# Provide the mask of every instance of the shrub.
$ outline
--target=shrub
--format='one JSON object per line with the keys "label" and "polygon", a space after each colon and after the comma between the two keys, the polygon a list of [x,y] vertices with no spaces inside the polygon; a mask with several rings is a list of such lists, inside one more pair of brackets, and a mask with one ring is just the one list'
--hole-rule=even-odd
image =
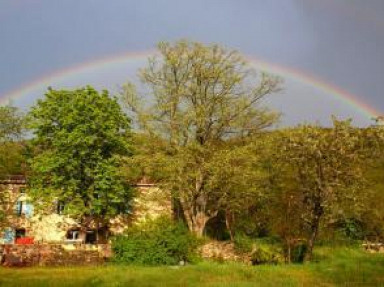
{"label": "shrub", "polygon": [[198,242],[189,232],[183,223],[175,223],[166,218],[160,218],[132,228],[126,234],[113,238],[112,243],[112,247],[114,254],[114,261],[121,263],[145,265],[175,265],[182,261],[190,261],[197,246]]}
{"label": "shrub", "polygon": [[251,238],[244,234],[238,233],[240,234],[236,234],[234,240],[234,246],[236,251],[240,253],[248,253],[252,251],[253,247],[253,242]]}
{"label": "shrub", "polygon": [[267,245],[259,245],[251,254],[251,259],[252,265],[269,264],[275,264],[279,263],[283,261],[283,258],[281,253],[276,247]]}
{"label": "shrub", "polygon": [[296,263],[303,263],[304,261],[305,255],[307,251],[308,248],[306,243],[301,242],[301,243],[296,244],[292,249],[291,254],[291,262]]}
{"label": "shrub", "polygon": [[354,240],[363,239],[364,237],[364,224],[360,221],[358,219],[352,218],[347,218],[339,222],[339,227],[341,232],[348,238]]}
{"label": "shrub", "polygon": [[277,243],[271,238],[261,239],[263,240],[257,239],[254,240],[248,236],[244,234],[236,234],[234,240],[235,250],[240,253],[249,255],[252,265],[269,264],[275,264],[279,263],[283,261],[282,253],[277,246]]}
{"label": "shrub", "polygon": [[251,259],[252,265],[269,264],[273,264],[282,263],[284,260],[283,252],[281,248],[280,244],[278,244],[272,239],[264,239],[262,240],[257,240],[256,243],[256,249],[253,250],[251,254]]}

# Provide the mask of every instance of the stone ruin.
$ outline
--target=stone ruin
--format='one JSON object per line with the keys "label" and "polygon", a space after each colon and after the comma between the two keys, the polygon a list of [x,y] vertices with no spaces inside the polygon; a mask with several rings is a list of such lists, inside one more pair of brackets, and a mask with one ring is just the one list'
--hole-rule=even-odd
{"label": "stone ruin", "polygon": [[111,256],[110,246],[106,244],[94,246],[78,245],[67,246],[59,244],[35,244],[27,245],[8,244],[4,245],[0,245],[0,261],[2,266],[9,267],[20,267],[43,266],[68,266],[91,265],[100,265],[107,261]]}

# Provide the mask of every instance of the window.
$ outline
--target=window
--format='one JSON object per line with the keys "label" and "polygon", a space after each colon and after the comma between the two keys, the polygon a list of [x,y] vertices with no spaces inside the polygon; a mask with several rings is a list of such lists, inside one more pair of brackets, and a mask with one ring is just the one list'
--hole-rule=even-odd
{"label": "window", "polygon": [[80,230],[78,229],[70,229],[72,230],[68,230],[66,238],[68,239],[66,240],[78,240],[79,238]]}
{"label": "window", "polygon": [[61,215],[64,214],[64,210],[65,206],[63,201],[58,201],[57,204],[57,214]]}
{"label": "window", "polygon": [[24,214],[25,204],[25,202],[20,200],[18,200],[16,204],[16,215],[18,216],[22,216],[20,215]]}
{"label": "window", "polygon": [[22,207],[24,208],[23,212],[28,218],[33,216],[34,209],[33,206],[30,202],[27,201],[25,202],[24,203],[25,206]]}
{"label": "window", "polygon": [[26,199],[20,199],[16,202],[15,211],[16,215],[19,216],[26,215],[24,216],[31,217],[33,214],[33,205],[25,200]]}
{"label": "window", "polygon": [[96,231],[97,230],[87,230],[86,233],[85,243],[88,244],[95,244],[97,240]]}
{"label": "window", "polygon": [[15,238],[17,239],[26,237],[26,232],[25,228],[19,228],[15,230]]}

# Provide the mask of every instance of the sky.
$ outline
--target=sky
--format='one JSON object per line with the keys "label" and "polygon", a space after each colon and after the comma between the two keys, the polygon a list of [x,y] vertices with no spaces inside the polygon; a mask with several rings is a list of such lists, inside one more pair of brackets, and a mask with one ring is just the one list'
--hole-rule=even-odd
{"label": "sky", "polygon": [[[239,51],[251,59],[255,69],[275,73],[284,78],[282,91],[266,100],[265,104],[282,113],[281,125],[292,125],[302,122],[319,122],[327,125],[332,114],[343,118],[352,117],[356,125],[366,125],[372,122],[373,111],[378,114],[384,113],[384,5],[382,0],[175,0],[0,0],[0,98],[6,104],[12,96],[12,103],[23,108],[29,107],[38,98],[43,96],[48,85],[57,88],[72,88],[90,84],[98,88],[109,88],[114,94],[126,80],[136,81],[136,70],[146,65],[146,59],[159,41],[175,41],[179,39],[188,39],[205,43],[216,43]],[[125,54],[132,56],[119,59],[117,55]],[[355,105],[345,98],[355,97]],[[110,61],[99,59],[114,59],[113,65]]]}

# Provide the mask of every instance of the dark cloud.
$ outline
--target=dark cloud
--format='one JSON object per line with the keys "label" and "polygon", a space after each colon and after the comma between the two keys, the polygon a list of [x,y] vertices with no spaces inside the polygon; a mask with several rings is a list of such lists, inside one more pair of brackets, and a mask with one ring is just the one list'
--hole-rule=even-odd
{"label": "dark cloud", "polygon": [[135,1],[119,0],[108,1],[96,0],[53,0],[9,1],[0,1],[0,95],[42,75],[82,62],[124,51],[134,51],[152,48],[158,41],[185,38],[206,42],[217,42],[275,63],[299,69],[356,94],[358,98],[384,112],[383,90],[384,60],[384,1],[380,0],[267,0],[196,0],[192,1],[180,0]]}

